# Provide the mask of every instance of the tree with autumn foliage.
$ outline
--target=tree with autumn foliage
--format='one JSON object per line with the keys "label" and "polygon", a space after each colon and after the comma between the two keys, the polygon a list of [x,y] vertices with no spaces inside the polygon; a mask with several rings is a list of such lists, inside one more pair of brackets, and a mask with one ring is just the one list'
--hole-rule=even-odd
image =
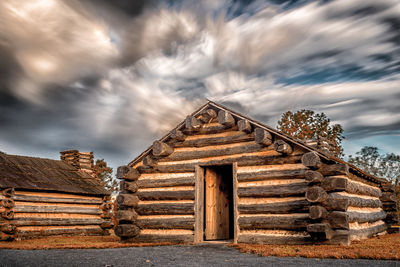
{"label": "tree with autumn foliage", "polygon": [[107,163],[103,160],[105,159],[97,159],[95,164],[94,167],[95,175],[99,178],[103,185],[105,189],[111,192],[111,193],[115,193],[119,190],[119,185],[118,181],[113,178],[112,174],[113,170],[112,168],[107,166]]}
{"label": "tree with autumn foliage", "polygon": [[281,117],[278,123],[277,129],[283,133],[291,136],[298,139],[303,140],[317,140],[322,137],[330,141],[334,145],[337,155],[343,155],[343,149],[340,142],[344,139],[343,135],[343,129],[341,125],[339,124],[330,125],[330,119],[323,113],[316,113],[311,110],[302,109],[294,113],[290,111],[285,112]]}

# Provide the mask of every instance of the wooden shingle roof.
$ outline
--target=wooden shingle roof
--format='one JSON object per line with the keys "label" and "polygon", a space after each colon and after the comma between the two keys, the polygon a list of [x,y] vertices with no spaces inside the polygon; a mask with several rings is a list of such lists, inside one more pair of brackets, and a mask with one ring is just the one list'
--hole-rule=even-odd
{"label": "wooden shingle roof", "polygon": [[0,153],[0,188],[11,188],[33,190],[55,191],[91,195],[109,195],[110,193],[104,189],[99,180],[86,172],[79,170],[63,161],[50,159],[24,156],[10,155],[4,153]]}

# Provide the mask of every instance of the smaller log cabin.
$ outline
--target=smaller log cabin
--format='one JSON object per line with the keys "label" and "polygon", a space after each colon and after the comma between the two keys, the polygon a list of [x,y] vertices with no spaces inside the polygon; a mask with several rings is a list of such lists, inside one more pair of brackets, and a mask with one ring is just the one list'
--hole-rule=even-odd
{"label": "smaller log cabin", "polygon": [[75,235],[79,234],[96,235],[106,235],[111,227],[111,212],[110,193],[105,190],[93,171],[93,152],[80,152],[75,150],[61,152],[61,160],[12,155],[0,153],[0,240],[10,240],[52,235]]}
{"label": "smaller log cabin", "polygon": [[394,188],[387,180],[375,177],[336,157],[330,144],[324,140],[302,142],[214,102],[208,102],[165,136],[159,140],[126,166],[118,167],[117,178],[122,179],[120,193],[117,198],[118,205],[116,234],[125,242],[167,242],[186,243],[222,240],[245,243],[292,244],[320,243],[333,244],[349,244],[353,240],[366,238],[392,230],[391,225],[397,222]]}

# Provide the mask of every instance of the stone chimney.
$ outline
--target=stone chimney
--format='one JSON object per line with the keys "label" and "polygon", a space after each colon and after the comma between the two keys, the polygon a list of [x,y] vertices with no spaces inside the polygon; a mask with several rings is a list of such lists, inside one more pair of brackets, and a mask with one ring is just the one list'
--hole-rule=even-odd
{"label": "stone chimney", "polygon": [[75,167],[92,175],[94,174],[94,159],[93,152],[80,152],[77,150],[66,150],[68,151],[64,151],[60,152],[61,156],[60,155],[61,160]]}

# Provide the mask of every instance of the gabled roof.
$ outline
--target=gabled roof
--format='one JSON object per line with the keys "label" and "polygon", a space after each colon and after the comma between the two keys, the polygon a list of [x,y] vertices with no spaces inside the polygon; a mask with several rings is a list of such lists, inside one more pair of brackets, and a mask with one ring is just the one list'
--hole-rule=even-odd
{"label": "gabled roof", "polygon": [[0,188],[11,188],[33,190],[41,190],[74,193],[92,195],[109,195],[98,179],[85,172],[78,169],[61,160],[54,160],[50,159],[24,156],[10,155],[4,153],[0,153]]}
{"label": "gabled roof", "polygon": [[[201,114],[204,110],[206,110],[210,108],[218,110],[216,111],[222,110],[230,113],[235,119],[239,120],[243,119],[248,120],[253,127],[258,127],[264,129],[288,142],[296,145],[304,149],[309,152],[313,151],[317,153],[321,158],[327,161],[332,163],[336,163],[347,164],[349,167],[349,171],[369,181],[379,184],[384,183],[389,183],[386,179],[376,177],[372,175],[365,172],[354,165],[348,163],[336,157],[318,150],[315,148],[308,145],[301,141],[283,133],[269,126],[254,120],[246,116],[232,110],[220,104],[218,104],[212,101],[208,101],[207,103],[202,106],[197,110],[190,115],[192,116],[196,116]],[[151,146],[142,153],[132,161],[129,164],[131,167],[139,162],[151,152],[153,146]],[[166,141],[174,130],[178,130],[182,129],[185,125],[185,121],[183,121],[179,124],[167,134],[160,139],[160,141]]]}

